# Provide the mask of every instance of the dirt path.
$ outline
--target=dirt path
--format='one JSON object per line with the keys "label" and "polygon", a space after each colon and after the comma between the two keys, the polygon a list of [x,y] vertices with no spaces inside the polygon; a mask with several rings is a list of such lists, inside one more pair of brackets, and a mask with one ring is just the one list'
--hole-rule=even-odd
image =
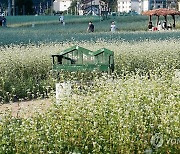
{"label": "dirt path", "polygon": [[4,104],[0,105],[0,116],[2,116],[6,113],[10,111],[12,115],[12,116],[17,117],[25,117],[23,118],[27,117],[34,116],[32,115],[36,112],[41,113],[43,113],[52,106],[52,102],[54,102],[50,99],[45,99],[41,100],[35,100],[23,102],[14,103],[8,104]]}

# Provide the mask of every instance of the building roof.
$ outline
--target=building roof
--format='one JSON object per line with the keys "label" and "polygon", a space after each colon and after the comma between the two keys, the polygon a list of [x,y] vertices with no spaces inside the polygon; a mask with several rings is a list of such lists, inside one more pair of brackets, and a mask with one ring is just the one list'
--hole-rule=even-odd
{"label": "building roof", "polygon": [[149,10],[142,13],[142,15],[144,15],[153,16],[151,15],[159,16],[174,15],[180,15],[180,11],[177,11],[173,9],[161,8],[159,9]]}
{"label": "building roof", "polygon": [[85,54],[93,56],[96,56],[104,52],[110,55],[114,55],[113,51],[111,51],[105,48],[103,48],[93,52],[93,51],[86,49],[82,47],[78,46],[76,46],[76,45],[72,47],[65,50],[61,52],[59,53],[61,54],[56,54],[51,56],[64,56],[64,55],[69,53],[75,50],[77,50],[83,52]]}

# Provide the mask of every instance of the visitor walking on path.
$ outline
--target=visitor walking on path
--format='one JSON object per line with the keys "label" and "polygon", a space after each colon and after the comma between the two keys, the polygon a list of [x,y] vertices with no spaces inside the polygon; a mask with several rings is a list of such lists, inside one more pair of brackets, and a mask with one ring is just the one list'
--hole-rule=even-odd
{"label": "visitor walking on path", "polygon": [[1,15],[0,16],[0,26],[2,26],[2,21],[3,19]]}
{"label": "visitor walking on path", "polygon": [[111,32],[115,32],[116,30],[116,26],[114,20],[111,24],[110,29]]}
{"label": "visitor walking on path", "polygon": [[64,17],[62,13],[59,17],[59,20],[62,25],[64,22]]}
{"label": "visitor walking on path", "polygon": [[159,22],[157,27],[159,32],[160,30],[161,32],[162,28],[161,22]]}
{"label": "visitor walking on path", "polygon": [[150,31],[154,30],[153,29],[153,26],[151,20],[148,25],[149,32]]}
{"label": "visitor walking on path", "polygon": [[94,26],[91,20],[89,23],[88,29],[87,27],[87,32],[94,32]]}
{"label": "visitor walking on path", "polygon": [[4,15],[2,15],[2,26],[5,27],[6,27],[6,19]]}
{"label": "visitor walking on path", "polygon": [[0,26],[5,27],[6,27],[6,19],[3,13],[2,15],[1,13],[0,18]]}

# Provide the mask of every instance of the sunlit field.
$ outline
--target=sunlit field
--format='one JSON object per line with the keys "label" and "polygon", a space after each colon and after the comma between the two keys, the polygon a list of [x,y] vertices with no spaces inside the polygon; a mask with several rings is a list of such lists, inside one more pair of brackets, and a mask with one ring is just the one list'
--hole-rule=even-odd
{"label": "sunlit field", "polygon": [[[95,41],[99,39],[104,39],[108,41],[112,39],[128,41],[140,41],[148,39],[153,40],[166,40],[170,38],[179,38],[180,34],[178,30],[180,23],[179,17],[176,17],[177,23],[176,22],[177,29],[169,32],[151,33],[147,31],[148,20],[148,16],[127,16],[109,17],[108,20],[101,21],[98,16],[94,17],[79,17],[65,16],[65,20],[66,24],[65,26],[59,24],[58,20],[58,16],[32,16],[24,17],[19,16],[17,17],[8,17],[7,22],[8,28],[0,28],[1,31],[0,36],[0,45],[17,44],[23,44],[43,42],[45,43],[50,42],[57,42],[82,41],[86,40],[87,41],[91,41],[91,40]],[[88,34],[86,31],[88,24],[90,20],[94,22],[95,28],[95,34]],[[112,35],[109,31],[110,31],[110,26],[112,21],[115,21],[118,29],[117,33]],[[171,17],[168,17],[170,23],[172,23]],[[156,22],[154,16],[153,21],[154,25]],[[159,19],[163,22],[163,17]],[[34,24],[34,27],[31,25]]]}
{"label": "sunlit field", "polygon": [[[14,116],[9,110],[0,112],[0,153],[123,153],[179,153],[180,149],[179,142],[180,133],[179,122],[180,96],[180,31],[177,29],[172,31],[152,32],[148,32],[146,26],[149,17],[140,16],[130,17],[112,17],[106,21],[100,21],[98,16],[94,18],[82,17],[73,18],[70,16],[66,17],[67,21],[65,26],[61,25],[56,21],[58,17],[45,17],[48,21],[44,24],[44,17],[37,16],[38,20],[33,16],[28,19],[23,17],[9,18],[9,24],[7,28],[1,28],[0,39],[0,100],[1,104],[18,103],[25,101],[48,98],[52,106],[42,112],[38,111],[29,117],[21,115]],[[112,75],[96,72],[70,73],[62,72],[59,74],[52,70],[52,62],[51,55],[73,46],[76,45],[95,51],[101,48],[106,48],[114,51],[115,57],[115,71]],[[55,101],[55,83],[60,82],[73,81],[83,84],[80,86],[75,84],[70,95],[64,97],[58,102]],[[111,20],[116,20],[119,30],[115,33],[109,33],[109,28]],[[96,29],[95,33],[87,33],[86,31],[89,19],[94,22]],[[91,81],[93,84],[87,86],[86,81]],[[31,22],[36,23],[33,28]],[[132,27],[137,24],[141,26]]]}

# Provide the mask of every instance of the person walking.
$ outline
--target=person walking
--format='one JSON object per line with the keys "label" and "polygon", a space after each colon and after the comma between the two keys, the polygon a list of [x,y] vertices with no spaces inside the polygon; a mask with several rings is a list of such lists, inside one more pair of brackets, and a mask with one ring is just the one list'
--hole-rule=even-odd
{"label": "person walking", "polygon": [[159,32],[160,31],[162,30],[162,26],[160,20],[157,27]]}
{"label": "person walking", "polygon": [[154,30],[153,29],[153,25],[151,21],[150,21],[148,25],[149,32],[150,31]]}
{"label": "person walking", "polygon": [[6,19],[3,13],[2,18],[2,26],[5,27],[6,27]]}
{"label": "person walking", "polygon": [[94,32],[94,25],[91,20],[89,23],[88,29],[87,27],[87,32]]}
{"label": "person walking", "polygon": [[111,24],[110,29],[111,32],[115,32],[116,30],[116,26],[114,20]]}
{"label": "person walking", "polygon": [[167,29],[167,22],[165,20],[162,25],[162,29],[165,30]]}
{"label": "person walking", "polygon": [[3,19],[0,13],[0,26],[2,26],[2,21]]}
{"label": "person walking", "polygon": [[62,13],[59,17],[59,20],[62,25],[64,22],[64,17]]}

